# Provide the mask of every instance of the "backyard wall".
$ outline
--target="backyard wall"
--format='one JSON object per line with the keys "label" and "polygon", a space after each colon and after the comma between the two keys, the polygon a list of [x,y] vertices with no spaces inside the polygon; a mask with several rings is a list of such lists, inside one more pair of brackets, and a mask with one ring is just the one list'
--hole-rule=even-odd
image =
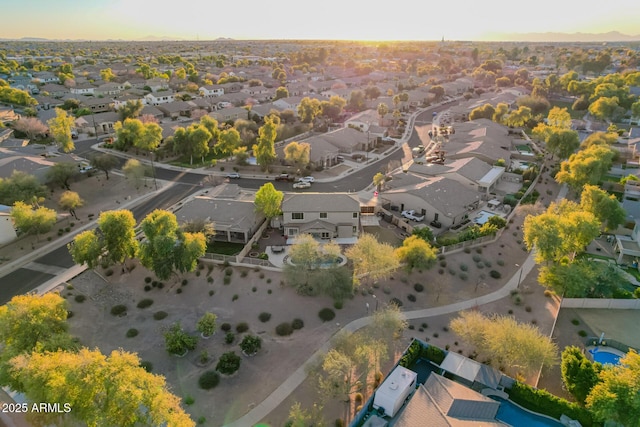
{"label": "backyard wall", "polygon": [[584,298],[563,298],[561,302],[561,308],[581,308],[604,309],[640,309],[640,299],[606,299]]}

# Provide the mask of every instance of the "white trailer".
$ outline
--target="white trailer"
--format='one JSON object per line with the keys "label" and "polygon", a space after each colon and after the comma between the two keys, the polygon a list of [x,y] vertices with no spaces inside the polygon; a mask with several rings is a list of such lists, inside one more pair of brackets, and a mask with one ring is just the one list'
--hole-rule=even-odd
{"label": "white trailer", "polygon": [[407,398],[412,392],[416,388],[417,374],[414,372],[401,366],[397,366],[388,376],[376,391],[373,404],[373,408],[378,410],[382,409],[385,415],[391,417],[395,416],[404,403]]}

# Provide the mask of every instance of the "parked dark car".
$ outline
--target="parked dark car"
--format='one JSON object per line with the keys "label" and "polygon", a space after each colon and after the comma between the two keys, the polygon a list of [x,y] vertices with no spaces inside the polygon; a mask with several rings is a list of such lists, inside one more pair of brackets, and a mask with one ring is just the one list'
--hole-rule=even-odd
{"label": "parked dark car", "polygon": [[294,177],[289,175],[290,174],[283,173],[285,174],[280,174],[280,175],[275,177],[276,182],[277,181],[281,181],[292,182],[296,179]]}

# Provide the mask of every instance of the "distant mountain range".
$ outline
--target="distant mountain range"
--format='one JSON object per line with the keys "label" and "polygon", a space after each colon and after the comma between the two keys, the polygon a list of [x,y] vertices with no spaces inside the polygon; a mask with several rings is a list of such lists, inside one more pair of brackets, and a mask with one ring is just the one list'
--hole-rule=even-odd
{"label": "distant mountain range", "polygon": [[602,33],[563,33],[557,32],[535,33],[491,33],[482,38],[485,40],[506,41],[553,42],[621,42],[640,41],[640,34],[634,35],[629,35],[621,33],[617,31]]}
{"label": "distant mountain range", "polygon": [[[640,41],[640,34],[634,35],[629,35],[621,33],[617,31],[602,33],[565,33],[557,32],[535,33],[502,33],[496,32],[488,33],[480,38],[484,41],[502,41],[525,42],[627,42]],[[20,38],[0,38],[0,40],[35,41],[56,41],[71,42],[90,41],[86,39],[51,39],[35,37],[24,37]],[[130,41],[185,41],[189,39],[176,37],[148,35],[144,37]],[[233,38],[219,37],[214,41],[225,41],[234,40]],[[106,40],[91,40],[94,41],[129,41],[123,39],[108,39]]]}

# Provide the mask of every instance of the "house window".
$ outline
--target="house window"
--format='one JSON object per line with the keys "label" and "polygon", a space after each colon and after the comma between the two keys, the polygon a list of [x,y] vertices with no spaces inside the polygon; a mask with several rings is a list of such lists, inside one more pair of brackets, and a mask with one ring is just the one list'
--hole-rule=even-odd
{"label": "house window", "polygon": [[330,233],[328,232],[322,232],[321,234],[321,238],[324,239],[329,239],[330,237]]}
{"label": "house window", "polygon": [[326,219],[327,217],[327,213],[325,212],[321,212],[319,215],[320,218],[322,219]]}
{"label": "house window", "polygon": [[353,212],[353,218],[358,218],[358,213],[357,212]]}
{"label": "house window", "polygon": [[298,228],[287,228],[287,236],[291,237],[294,236],[298,235]]}
{"label": "house window", "polygon": [[292,215],[292,219],[295,220],[303,220],[304,218],[304,214],[300,212],[293,212]]}
{"label": "house window", "polygon": [[352,229],[352,233],[355,234],[357,233],[357,226],[353,226]]}

